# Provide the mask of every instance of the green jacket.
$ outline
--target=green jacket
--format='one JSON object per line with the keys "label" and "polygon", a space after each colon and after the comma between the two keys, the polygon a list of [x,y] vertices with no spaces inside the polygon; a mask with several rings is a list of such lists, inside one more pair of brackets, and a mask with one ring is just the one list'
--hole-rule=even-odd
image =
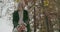
{"label": "green jacket", "polygon": [[[15,28],[17,25],[20,25],[18,24],[19,18],[18,10],[17,12],[16,10],[13,14],[13,23]],[[29,19],[28,14],[29,13],[25,10],[23,10],[23,20],[26,24],[28,20]]]}
{"label": "green jacket", "polygon": [[[27,32],[28,32],[32,31],[30,29],[30,24],[28,22],[29,18],[28,13],[26,10],[23,10],[23,21],[27,24],[26,28],[27,26]],[[14,28],[18,26],[16,25],[20,25],[18,24],[19,18],[18,10],[14,12],[13,15],[13,20]]]}
{"label": "green jacket", "polygon": [[13,22],[14,28],[17,27],[19,19],[18,11],[14,11],[13,16]]}
{"label": "green jacket", "polygon": [[28,12],[25,10],[23,10],[23,20],[26,24],[29,19]]}

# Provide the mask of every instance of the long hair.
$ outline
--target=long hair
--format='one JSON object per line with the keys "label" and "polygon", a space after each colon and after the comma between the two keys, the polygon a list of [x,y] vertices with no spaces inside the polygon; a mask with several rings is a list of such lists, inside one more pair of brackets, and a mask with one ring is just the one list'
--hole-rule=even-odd
{"label": "long hair", "polygon": [[23,8],[23,6],[21,2],[19,2],[18,5],[17,10],[22,10]]}
{"label": "long hair", "polygon": [[18,4],[18,5],[17,9],[22,8],[20,9],[24,9],[25,5],[26,5],[24,0],[20,0]]}

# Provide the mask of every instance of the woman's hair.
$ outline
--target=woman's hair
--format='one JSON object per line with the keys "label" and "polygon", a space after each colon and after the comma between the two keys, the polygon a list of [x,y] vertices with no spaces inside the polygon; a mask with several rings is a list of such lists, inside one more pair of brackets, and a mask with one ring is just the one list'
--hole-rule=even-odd
{"label": "woman's hair", "polygon": [[20,10],[20,7],[23,11],[25,7],[28,3],[28,0],[24,1],[26,0],[20,0],[18,4],[18,5],[17,9]]}
{"label": "woman's hair", "polygon": [[18,10],[23,9],[23,5],[20,1],[18,4],[17,10],[18,8]]}

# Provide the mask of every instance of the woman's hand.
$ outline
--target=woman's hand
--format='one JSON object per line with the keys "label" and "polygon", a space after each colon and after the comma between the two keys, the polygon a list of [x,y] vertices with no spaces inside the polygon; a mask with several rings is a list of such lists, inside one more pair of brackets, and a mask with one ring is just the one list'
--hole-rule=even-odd
{"label": "woman's hand", "polygon": [[26,25],[21,25],[23,26],[20,26],[17,28],[18,32],[20,32],[24,31],[26,27],[24,26]]}

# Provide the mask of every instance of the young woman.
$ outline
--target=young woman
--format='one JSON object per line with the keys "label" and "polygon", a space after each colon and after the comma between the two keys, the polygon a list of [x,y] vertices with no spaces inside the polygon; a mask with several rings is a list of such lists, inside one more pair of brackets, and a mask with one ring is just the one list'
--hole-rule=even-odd
{"label": "young woman", "polygon": [[18,4],[18,8],[13,14],[13,22],[15,30],[17,30],[17,32],[23,32],[21,31],[28,32],[29,32],[30,28],[29,21],[28,11],[24,9],[25,5],[25,4],[22,3],[22,1]]}

